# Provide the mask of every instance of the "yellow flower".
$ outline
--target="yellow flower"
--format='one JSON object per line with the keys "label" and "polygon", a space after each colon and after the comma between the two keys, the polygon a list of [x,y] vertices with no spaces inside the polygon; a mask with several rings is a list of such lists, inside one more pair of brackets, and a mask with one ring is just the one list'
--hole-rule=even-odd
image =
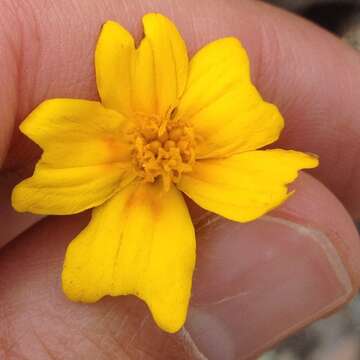
{"label": "yellow flower", "polygon": [[117,23],[110,21],[104,25],[98,41],[95,55],[96,77],[101,102],[72,99],[51,99],[40,104],[20,126],[20,130],[43,149],[43,155],[37,164],[33,175],[16,186],[13,192],[13,206],[17,211],[41,214],[74,214],[94,207],[91,222],[68,246],[62,277],[65,295],[75,301],[94,302],[106,295],[134,294],[146,302],[159,326],[169,332],[176,332],[185,322],[191,290],[192,275],[195,262],[195,238],[194,229],[181,191],[205,209],[239,222],[254,220],[285,201],[289,195],[286,185],[296,179],[299,169],[316,167],[318,162],[315,157],[300,152],[280,150],[256,150],[277,140],[283,127],[283,119],[275,106],[264,101],[250,80],[249,62],[246,52],[237,39],[230,37],[215,41],[202,48],[189,63],[185,44],[173,23],[161,14],[146,14],[143,19],[145,36],[137,49],[131,35]]}

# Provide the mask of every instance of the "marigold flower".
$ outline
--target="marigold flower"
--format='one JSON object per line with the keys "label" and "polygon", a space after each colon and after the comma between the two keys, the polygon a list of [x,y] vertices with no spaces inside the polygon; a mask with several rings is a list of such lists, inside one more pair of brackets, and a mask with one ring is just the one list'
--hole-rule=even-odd
{"label": "marigold flower", "polygon": [[254,220],[285,201],[289,195],[286,185],[295,179],[300,169],[317,167],[317,157],[300,152],[281,150],[256,150],[277,140],[283,127],[283,119],[276,106],[264,101],[251,82],[248,57],[245,50],[236,38],[228,37],[210,43],[197,52],[189,63],[185,44],[174,24],[161,14],[146,14],[143,19],[145,37],[136,49],[132,35],[114,21],[105,22],[99,38],[95,55],[96,79],[101,102],[73,99],[53,99],[42,102],[21,124],[20,130],[44,150],[33,175],[14,187],[12,202],[15,209],[40,214],[74,214],[94,207],[91,222],[70,244],[67,250],[62,277],[64,293],[73,301],[94,302],[106,295],[134,294],[146,302],[159,326],[167,332],[176,332],[186,320],[195,260],[195,235],[193,226],[181,191],[205,209],[235,221],[244,222]]}

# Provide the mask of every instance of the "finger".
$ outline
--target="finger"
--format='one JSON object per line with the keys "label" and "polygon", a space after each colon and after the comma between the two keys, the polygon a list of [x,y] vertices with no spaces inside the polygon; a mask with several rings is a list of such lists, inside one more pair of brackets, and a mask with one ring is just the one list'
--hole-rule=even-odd
{"label": "finger", "polygon": [[[360,203],[360,170],[357,159],[360,148],[359,138],[360,128],[360,107],[358,101],[360,90],[357,80],[360,76],[360,56],[333,36],[297,17],[259,2],[247,1],[218,2],[202,0],[188,6],[183,2],[165,1],[133,1],[130,5],[122,1],[107,0],[100,3],[94,0],[89,1],[86,6],[79,7],[73,0],[67,0],[55,4],[47,0],[42,0],[34,5],[24,2],[18,4],[15,11],[5,10],[1,18],[5,30],[0,45],[7,49],[3,58],[4,66],[0,77],[9,85],[1,88],[1,112],[2,126],[6,129],[4,133],[7,141],[10,133],[10,123],[15,121],[13,104],[17,104],[17,122],[21,121],[43,98],[64,97],[96,98],[93,63],[93,52],[101,24],[107,19],[111,18],[119,21],[140,38],[140,15],[149,11],[160,11],[171,16],[178,25],[192,52],[210,40],[227,35],[234,35],[240,38],[248,50],[252,64],[253,78],[266,98],[279,105],[287,121],[281,144],[320,154],[321,165],[317,172],[318,177],[327,184],[355,215],[359,213]],[[6,166],[11,168],[22,166],[35,156],[33,144],[17,135]],[[8,71],[20,61],[17,71]],[[21,32],[18,24],[22,22],[26,31]]]}
{"label": "finger", "polygon": [[360,278],[360,266],[359,262],[360,246],[358,234],[351,220],[338,200],[321,184],[309,176],[303,175],[296,183],[296,194],[278,210],[256,221],[243,225],[212,215],[204,216],[198,226],[198,256],[194,284],[194,293],[187,328],[200,351],[211,358],[242,359],[251,359],[273,345],[312,322],[329,314],[348,301],[357,291]]}
{"label": "finger", "polygon": [[360,253],[358,236],[350,218],[337,199],[319,183],[308,176],[302,176],[296,184],[297,192],[287,204],[269,216],[245,225],[218,218],[203,219],[198,231],[198,258],[191,309],[184,330],[177,335],[169,336],[157,330],[144,305],[131,297],[107,298],[93,305],[82,305],[68,302],[60,290],[60,273],[66,245],[88,220],[77,217],[45,219],[7,247],[0,255],[0,273],[8,275],[0,278],[0,307],[2,311],[0,334],[4,344],[1,348],[5,355],[16,353],[38,359],[51,355],[55,358],[94,359],[128,357],[171,358],[178,359],[197,358],[199,351],[209,359],[248,359],[296,330],[336,309],[350,299],[358,287],[360,272],[358,260]]}

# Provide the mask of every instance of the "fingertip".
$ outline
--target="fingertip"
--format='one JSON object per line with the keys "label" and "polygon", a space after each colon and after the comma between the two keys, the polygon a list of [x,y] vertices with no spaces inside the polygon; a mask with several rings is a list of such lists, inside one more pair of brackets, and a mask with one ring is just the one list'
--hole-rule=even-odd
{"label": "fingertip", "polygon": [[360,255],[360,249],[356,231],[346,211],[335,197],[321,184],[310,176],[302,174],[295,185],[297,191],[281,208],[253,222],[246,224],[235,223],[215,216],[209,216],[198,224],[198,260],[194,283],[194,294],[191,309],[186,327],[201,352],[206,356],[218,358],[224,350],[229,359],[244,359],[251,358],[308,324],[334,311],[351,299],[358,289],[359,267],[356,260]]}

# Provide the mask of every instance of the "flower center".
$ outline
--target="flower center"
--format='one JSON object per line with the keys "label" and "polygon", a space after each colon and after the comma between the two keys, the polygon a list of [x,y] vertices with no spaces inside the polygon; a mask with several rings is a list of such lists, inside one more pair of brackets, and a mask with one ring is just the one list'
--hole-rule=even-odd
{"label": "flower center", "polygon": [[138,114],[137,125],[131,131],[132,153],[133,163],[139,177],[143,178],[145,182],[155,182],[158,178],[162,179],[165,189],[168,190],[172,182],[177,183],[179,182],[183,173],[190,172],[195,159],[195,141],[193,129],[188,123],[182,120],[169,118],[163,119],[156,116],[147,116]]}

